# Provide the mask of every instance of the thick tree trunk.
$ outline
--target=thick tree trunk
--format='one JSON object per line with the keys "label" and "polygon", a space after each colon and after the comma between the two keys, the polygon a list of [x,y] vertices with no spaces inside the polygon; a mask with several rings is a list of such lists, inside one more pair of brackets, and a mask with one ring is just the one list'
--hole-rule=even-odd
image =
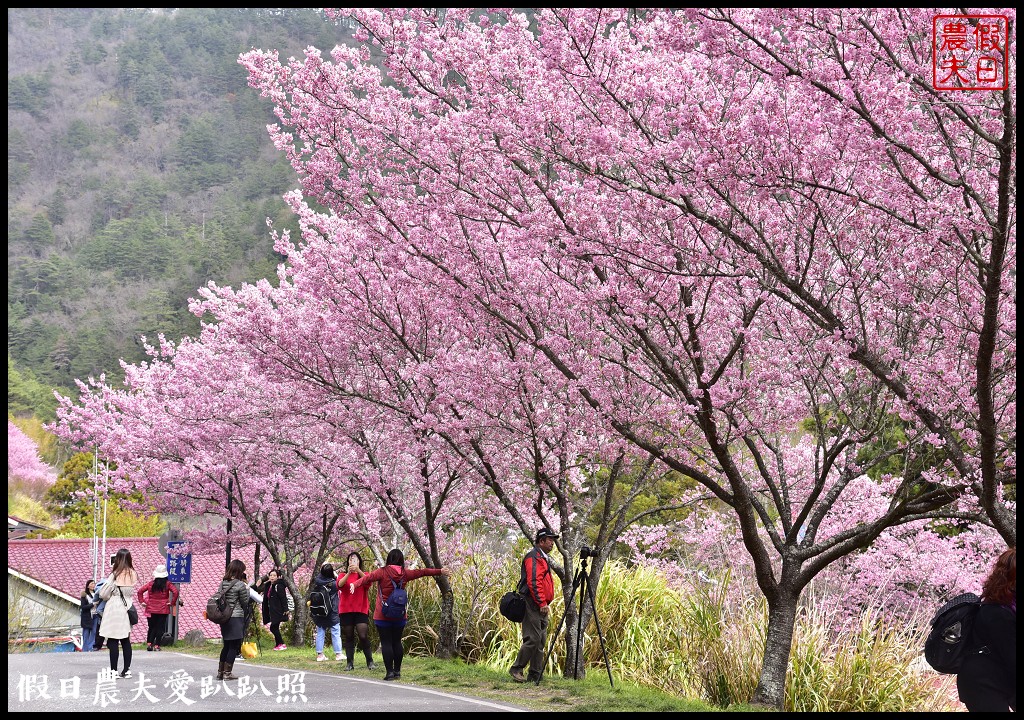
{"label": "thick tree trunk", "polygon": [[800,592],[780,587],[774,595],[768,598],[769,612],[767,633],[760,677],[752,699],[752,704],[769,706],[782,711],[785,698],[785,684],[794,634],[797,603]]}
{"label": "thick tree trunk", "polygon": [[290,578],[286,578],[286,583],[291,594],[295,602],[295,607],[290,616],[292,624],[292,636],[291,641],[293,646],[302,647],[305,645],[305,629],[308,616],[308,611],[304,599],[304,595],[298,592],[298,588]]}
{"label": "thick tree trunk", "polygon": [[436,656],[443,659],[449,659],[455,657],[458,652],[457,642],[458,630],[454,617],[454,598],[450,587],[443,587],[441,598],[441,612],[439,624],[439,639]]}

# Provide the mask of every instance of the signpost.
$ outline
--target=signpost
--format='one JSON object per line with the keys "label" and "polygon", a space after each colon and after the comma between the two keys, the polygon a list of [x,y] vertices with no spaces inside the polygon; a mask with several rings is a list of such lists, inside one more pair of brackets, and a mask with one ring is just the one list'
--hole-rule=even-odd
{"label": "signpost", "polygon": [[170,636],[171,643],[177,639],[178,631],[178,614],[179,608],[183,601],[186,588],[183,586],[191,582],[191,553],[185,551],[188,542],[181,539],[181,532],[177,530],[168,530],[160,539],[160,552],[165,556],[168,575],[168,581],[177,585],[179,589],[178,603],[172,610],[167,631]]}
{"label": "signpost", "polygon": [[186,545],[186,541],[180,540],[175,540],[167,542],[167,562],[168,580],[176,584],[187,583],[191,582],[191,553],[182,553],[179,549]]}

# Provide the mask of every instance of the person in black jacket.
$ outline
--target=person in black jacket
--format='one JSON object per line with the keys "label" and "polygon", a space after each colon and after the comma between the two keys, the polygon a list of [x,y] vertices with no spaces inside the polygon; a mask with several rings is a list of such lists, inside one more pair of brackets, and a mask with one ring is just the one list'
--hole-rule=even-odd
{"label": "person in black jacket", "polygon": [[983,585],[981,606],[975,618],[968,652],[957,678],[957,686],[960,700],[965,704],[970,712],[1016,712],[1016,573],[1015,548],[1009,548],[1001,554]]}
{"label": "person in black jacket", "polygon": [[94,580],[88,579],[80,599],[80,622],[82,629],[82,652],[93,651],[97,633],[98,619],[95,614],[96,584]]}
{"label": "person in black jacket", "polygon": [[[325,632],[330,629],[333,648],[337,662],[344,659],[340,635],[340,616],[338,610],[338,581],[332,564],[326,562],[321,568],[320,573],[311,587],[309,604],[311,617],[316,627],[315,642],[318,663],[327,660],[323,652],[325,640]],[[323,607],[322,600],[327,604]]]}
{"label": "person in black jacket", "polygon": [[262,607],[262,618],[264,624],[269,624],[276,643],[274,650],[283,650],[287,647],[280,632],[280,625],[289,620],[289,592],[287,586],[280,573],[277,569],[272,569],[261,580],[261,584],[255,589],[265,598]]}

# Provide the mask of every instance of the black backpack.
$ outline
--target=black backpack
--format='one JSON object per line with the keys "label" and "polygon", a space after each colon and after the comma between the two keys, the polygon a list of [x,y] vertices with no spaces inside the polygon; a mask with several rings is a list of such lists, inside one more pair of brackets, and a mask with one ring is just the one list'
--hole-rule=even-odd
{"label": "black backpack", "polygon": [[324,618],[329,616],[330,612],[330,592],[328,588],[318,583],[310,593],[309,600],[310,616],[316,618]]}
{"label": "black backpack", "polygon": [[221,591],[220,589],[208,600],[206,610],[206,616],[208,620],[217,624],[223,624],[227,622],[231,619],[234,608],[234,602],[228,603],[226,596],[233,588],[235,584],[233,582]]}
{"label": "black backpack", "polygon": [[[382,606],[381,611],[385,618],[400,620],[404,618],[406,614],[408,601],[408,596],[404,587],[404,580],[392,579],[393,590]],[[402,576],[404,579],[404,572]]]}
{"label": "black backpack", "polygon": [[971,641],[973,624],[982,600],[974,593],[965,593],[957,596],[940,607],[931,621],[931,628],[924,647],[925,658],[929,665],[939,673],[948,674],[958,674]]}

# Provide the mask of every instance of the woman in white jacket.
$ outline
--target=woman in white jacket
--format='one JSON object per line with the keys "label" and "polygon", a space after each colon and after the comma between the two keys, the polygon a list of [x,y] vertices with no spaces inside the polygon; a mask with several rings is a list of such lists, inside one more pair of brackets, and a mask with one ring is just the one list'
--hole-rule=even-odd
{"label": "woman in white jacket", "polygon": [[127,613],[133,604],[134,588],[140,580],[133,566],[132,557],[129,549],[123,548],[117,552],[113,562],[111,574],[103,584],[99,592],[101,598],[107,600],[100,627],[100,635],[108,640],[111,670],[117,672],[119,653],[119,645],[124,652],[124,668],[117,676],[123,678],[133,677],[130,670],[132,655],[130,636],[132,626]]}

